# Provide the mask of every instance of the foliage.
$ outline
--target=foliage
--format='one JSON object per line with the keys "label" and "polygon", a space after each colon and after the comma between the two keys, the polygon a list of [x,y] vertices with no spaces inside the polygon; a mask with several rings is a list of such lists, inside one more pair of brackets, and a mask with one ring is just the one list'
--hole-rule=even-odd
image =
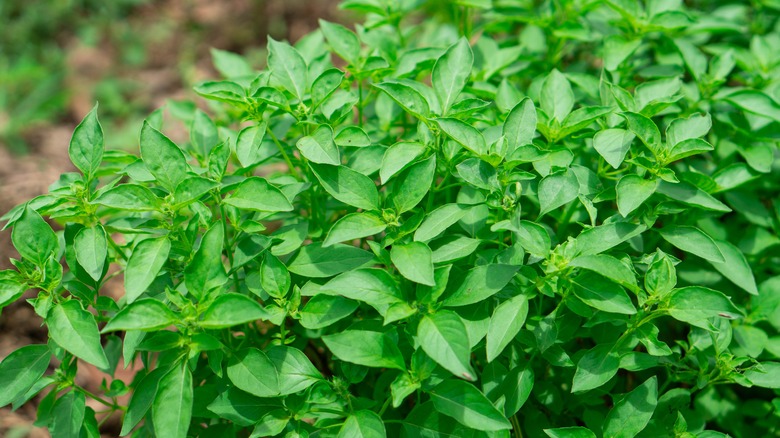
{"label": "foliage", "polygon": [[[39,291],[29,302],[49,328],[50,343],[23,347],[0,362],[0,405],[20,406],[45,389],[37,420],[56,436],[97,436],[99,413],[86,404],[87,397],[123,414],[122,436],[446,436],[657,437],[776,436],[780,431],[780,276],[777,136],[780,108],[776,100],[779,46],[776,3],[694,2],[694,9],[675,1],[438,2],[346,0],[341,7],[367,14],[356,32],[329,22],[294,45],[270,39],[267,68],[258,73],[239,56],[215,50],[214,63],[225,79],[199,84],[194,91],[210,100],[213,117],[198,109],[188,115],[190,138],[177,144],[162,133],[162,111],[151,115],[140,130],[140,157],[105,148],[96,107],[75,130],[68,153],[80,173],[67,173],[45,194],[5,215],[21,259],[0,277],[0,307],[19,299],[28,288]],[[79,367],[94,366],[112,376],[120,363],[138,367],[132,383],[107,377],[102,394],[94,394],[74,383]],[[111,278],[124,275],[124,295],[118,301],[103,293]],[[43,217],[65,226],[55,233]],[[132,392],[127,407],[117,400]],[[46,373],[52,355],[55,372]]]}

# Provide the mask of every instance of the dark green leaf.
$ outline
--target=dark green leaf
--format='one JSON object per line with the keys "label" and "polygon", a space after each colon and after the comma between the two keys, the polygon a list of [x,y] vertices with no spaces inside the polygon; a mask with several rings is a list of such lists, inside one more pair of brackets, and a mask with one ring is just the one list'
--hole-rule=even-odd
{"label": "dark green leaf", "polygon": [[51,353],[47,345],[26,345],[14,351],[4,358],[0,364],[0,407],[7,405],[25,394],[30,387],[41,378],[47,369],[50,362]]}
{"label": "dark green leaf", "polygon": [[608,414],[604,422],[603,429],[604,436],[619,438],[630,438],[634,437],[645,428],[653,415],[658,401],[657,377],[653,376],[627,394],[615,404]]}
{"label": "dark green leaf", "polygon": [[455,290],[446,297],[443,303],[444,306],[453,307],[463,306],[480,302],[502,290],[512,279],[515,273],[519,270],[519,266],[506,265],[500,264],[491,264],[476,267],[468,271],[465,277]]}
{"label": "dark green leaf", "polygon": [[470,364],[470,347],[465,325],[460,317],[452,311],[440,311],[432,315],[426,315],[420,321],[417,331],[417,338],[424,352],[440,365],[460,378],[472,381],[476,379],[476,374]]}
{"label": "dark green leaf", "polygon": [[128,304],[132,303],[142,295],[152,283],[166,262],[172,245],[166,236],[154,239],[148,239],[143,241],[136,245],[127,263],[124,276],[125,293],[126,300]]}
{"label": "dark green leaf", "polygon": [[708,330],[712,328],[711,319],[719,317],[729,319],[737,319],[743,316],[741,311],[734,305],[730,299],[720,292],[700,286],[690,286],[675,290],[669,299],[667,311],[673,318]]}
{"label": "dark green leaf", "polygon": [[465,426],[479,430],[488,431],[508,430],[512,426],[502,413],[498,411],[482,393],[470,383],[459,380],[447,380],[434,387],[430,392],[433,403],[438,411],[453,418]]}
{"label": "dark green leaf", "polygon": [[97,324],[93,315],[82,308],[78,301],[70,300],[54,306],[46,319],[46,323],[49,327],[49,335],[57,344],[77,357],[102,369],[106,369],[109,363],[101,345]]}
{"label": "dark green leaf", "polygon": [[289,263],[287,267],[289,271],[302,276],[316,278],[333,276],[359,267],[364,265],[373,259],[373,255],[362,249],[347,245],[337,244],[327,247],[323,247],[321,243],[315,243],[303,247]]}
{"label": "dark green leaf", "polygon": [[228,293],[218,296],[203,313],[201,319],[198,323],[199,326],[210,329],[217,329],[224,328],[259,320],[270,320],[271,316],[261,305],[254,300],[246,296],[235,293]]}

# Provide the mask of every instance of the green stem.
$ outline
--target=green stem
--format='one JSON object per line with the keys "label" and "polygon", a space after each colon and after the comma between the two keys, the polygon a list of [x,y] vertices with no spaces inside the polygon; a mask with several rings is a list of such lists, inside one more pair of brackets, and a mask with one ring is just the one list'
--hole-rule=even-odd
{"label": "green stem", "polygon": [[298,171],[293,164],[291,159],[285,150],[284,146],[280,142],[273,132],[270,127],[267,127],[267,132],[271,137],[273,141],[279,150],[285,161],[290,171],[296,179],[302,179]]}

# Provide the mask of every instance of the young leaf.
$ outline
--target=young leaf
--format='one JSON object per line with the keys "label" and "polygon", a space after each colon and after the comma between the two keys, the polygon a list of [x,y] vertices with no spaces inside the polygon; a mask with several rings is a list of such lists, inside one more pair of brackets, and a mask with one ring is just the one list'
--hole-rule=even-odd
{"label": "young leaf", "polygon": [[221,223],[216,223],[204,234],[198,249],[185,269],[184,274],[184,280],[189,292],[199,298],[203,297],[209,291],[225,284],[228,280],[222,260],[222,256],[224,241],[224,229]]}
{"label": "young leaf", "polygon": [[78,301],[70,300],[54,306],[46,319],[46,323],[49,327],[49,335],[57,344],[77,357],[101,369],[108,369],[109,363],[101,344],[97,324],[93,315],[82,308]]}
{"label": "young leaf", "polygon": [[12,352],[0,362],[0,407],[5,406],[22,396],[41,378],[47,369],[50,362],[51,354],[48,345],[26,345]]}
{"label": "young leaf", "polygon": [[362,213],[354,213],[348,214],[339,219],[331,228],[326,237],[323,243],[323,247],[327,247],[337,243],[353,240],[375,235],[384,231],[387,226],[380,216],[371,212],[364,212]]}
{"label": "young leaf", "polygon": [[553,118],[559,122],[563,122],[573,108],[574,102],[574,95],[569,80],[559,70],[554,69],[549,74],[543,83],[540,94],[541,108],[549,117]]}
{"label": "young leaf", "polygon": [[308,68],[304,59],[296,49],[285,42],[280,42],[269,37],[268,42],[268,67],[271,72],[274,79],[297,98],[303,99],[308,81],[307,76]]}
{"label": "young leaf", "polygon": [[157,391],[152,406],[152,416],[155,435],[173,438],[186,438],[189,429],[193,406],[193,376],[185,360],[173,366],[171,370],[160,379]]}
{"label": "young leaf", "polygon": [[470,76],[473,62],[473,55],[468,41],[465,37],[461,37],[458,41],[448,48],[445,52],[436,62],[433,68],[431,81],[439,101],[441,108],[442,114],[447,114],[450,108],[465,86]]}
{"label": "young leaf", "polygon": [[107,247],[108,249],[107,236],[101,224],[93,227],[83,228],[76,234],[74,241],[74,249],[78,262],[84,269],[95,281],[99,281],[102,277],[107,255]]}
{"label": "young leaf", "polygon": [[476,388],[472,384],[459,380],[445,380],[430,391],[432,401],[438,411],[453,418],[465,426],[482,431],[494,431],[511,429],[511,425],[504,415],[496,409],[490,401]]}
{"label": "young leaf", "polygon": [[602,428],[605,436],[620,438],[631,438],[637,435],[646,427],[654,413],[658,400],[657,377],[653,376],[627,394],[615,404],[607,415]]}
{"label": "young leaf", "polygon": [[368,177],[345,166],[334,166],[323,164],[309,164],[324,189],[336,199],[346,204],[366,210],[379,210],[379,197],[377,189],[373,181]]}
{"label": "young leaf", "polygon": [[171,325],[179,320],[178,316],[163,303],[155,299],[143,299],[135,302],[124,308],[114,316],[102,330],[103,333],[120,330],[125,331],[131,330],[152,331],[158,330]]}
{"label": "young leaf", "polygon": [[440,311],[432,315],[423,316],[418,326],[417,333],[418,340],[424,352],[440,365],[460,378],[472,381],[476,379],[476,375],[470,364],[470,347],[465,325],[460,317],[452,311]]}
{"label": "young leaf", "polygon": [[425,243],[419,242],[413,242],[405,245],[393,245],[390,252],[390,256],[392,261],[395,266],[404,277],[414,282],[430,286],[435,286],[433,264],[431,260],[432,254],[430,249]]}
{"label": "young leaf", "polygon": [[43,266],[50,257],[56,257],[60,250],[58,238],[50,227],[37,212],[27,205],[19,218],[14,224],[11,237],[14,246],[22,257],[31,261],[39,266]]}
{"label": "young leaf", "polygon": [[615,189],[618,209],[621,215],[626,217],[637,208],[641,205],[655,192],[657,185],[657,179],[647,180],[635,174],[629,174],[621,178],[618,182]]}
{"label": "young leaf", "polygon": [[71,160],[76,167],[90,180],[98,169],[102,161],[104,153],[104,142],[103,131],[97,116],[98,105],[96,104],[75,129],[69,145],[68,153]]}
{"label": "young leaf", "polygon": [[487,361],[492,362],[506,347],[514,338],[518,334],[524,323],[528,312],[528,298],[524,295],[517,295],[499,305],[491,316],[486,339]]}
{"label": "young leaf", "polygon": [[404,371],[406,368],[403,357],[394,340],[389,337],[386,333],[361,330],[348,330],[343,332],[322,337],[323,341],[330,351],[340,360],[368,367],[387,368],[394,368]]}
{"label": "young leaf", "polygon": [[251,177],[246,179],[238,185],[232,194],[228,195],[224,200],[224,203],[238,208],[252,211],[271,212],[277,212],[292,211],[293,207],[287,197],[276,187],[272,185],[265,179],[258,177]]}
{"label": "young leaf", "polygon": [[152,283],[166,262],[171,248],[171,244],[167,236],[154,239],[148,239],[137,244],[129,258],[127,264],[124,277],[125,291],[125,297],[128,304],[132,303],[145,292]]}

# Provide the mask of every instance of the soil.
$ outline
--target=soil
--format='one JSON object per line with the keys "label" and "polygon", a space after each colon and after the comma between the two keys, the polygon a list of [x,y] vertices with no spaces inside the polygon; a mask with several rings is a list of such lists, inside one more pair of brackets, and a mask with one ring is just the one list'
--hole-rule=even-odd
{"label": "soil", "polygon": [[[72,92],[64,117],[49,124],[32,126],[24,135],[28,147],[25,155],[12,154],[0,138],[0,215],[15,206],[45,192],[61,173],[75,170],[68,157],[67,150],[71,134],[78,122],[94,105],[96,88],[103,80],[117,78],[135,83],[132,99],[142,116],[149,113],[170,99],[195,99],[190,89],[193,83],[218,76],[211,66],[209,51],[211,47],[243,53],[265,47],[266,35],[294,41],[316,27],[319,18],[343,22],[336,0],[225,0],[218,2],[206,0],[167,0],[163,1],[148,1],[135,9],[127,19],[136,31],[154,33],[145,42],[146,61],[141,65],[129,67],[122,62],[120,49],[122,42],[108,37],[96,47],[85,46],[74,35],[63,40],[62,46],[66,53],[66,86]],[[47,342],[47,334],[41,320],[24,300],[20,300],[0,312],[0,360],[22,345]],[[47,429],[32,426],[37,404],[32,402],[13,412],[10,408],[0,408],[0,438],[49,437]],[[78,377],[79,383],[98,393],[101,381],[106,375],[82,363]],[[0,269],[12,268],[8,259],[18,257],[10,242],[11,233],[7,230],[0,233]],[[104,436],[117,436],[119,419],[115,418],[105,423]],[[120,278],[114,287],[100,293],[122,294]],[[128,383],[132,380],[132,367],[129,372],[117,373],[117,377]],[[135,133],[141,128],[137,119],[127,119],[137,124]],[[35,291],[28,291],[28,298],[35,296]],[[121,126],[123,120],[111,120]]]}

